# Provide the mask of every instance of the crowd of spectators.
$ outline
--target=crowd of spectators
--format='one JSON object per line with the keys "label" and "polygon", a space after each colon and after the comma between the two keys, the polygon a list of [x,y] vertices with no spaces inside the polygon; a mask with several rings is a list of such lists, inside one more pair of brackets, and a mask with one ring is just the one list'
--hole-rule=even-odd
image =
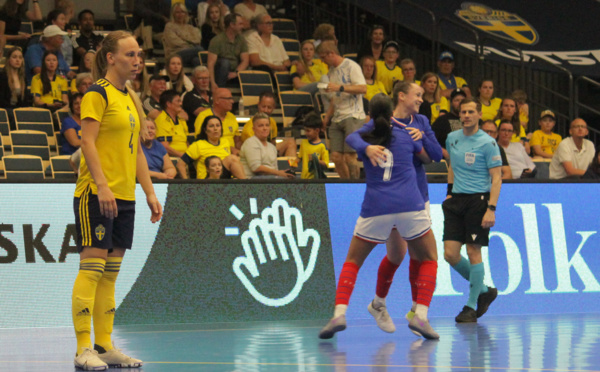
{"label": "crowd of spectators", "polygon": [[[458,110],[461,100],[472,96],[470,86],[465,79],[455,74],[455,58],[452,52],[444,51],[438,56],[437,71],[425,71],[418,76],[415,61],[402,55],[400,45],[387,37],[385,27],[376,24],[370,29],[367,42],[357,48],[357,58],[346,58],[338,51],[334,25],[323,23],[314,30],[313,39],[302,41],[293,60],[280,38],[273,33],[273,20],[264,6],[251,0],[244,0],[231,9],[219,0],[198,1],[195,18],[182,1],[136,0],[132,28],[140,43],[138,75],[130,84],[141,98],[148,120],[152,122],[149,138],[143,144],[155,178],[185,177],[210,178],[293,177],[293,172],[277,169],[277,157],[286,156],[293,164],[301,161],[301,178],[313,178],[316,172],[307,169],[314,153],[322,167],[328,167],[329,147],[336,172],[342,178],[359,178],[359,166],[356,155],[345,143],[345,138],[368,119],[368,101],[378,93],[390,94],[398,81],[409,81],[421,86],[423,90],[419,112],[429,119],[438,141],[444,147],[448,133],[461,128]],[[70,116],[62,122],[63,154],[75,153],[80,143],[80,99],[93,83],[91,66],[104,37],[95,30],[95,15],[90,9],[82,9],[77,13],[78,33],[73,33],[69,24],[76,10],[73,0],[61,0],[58,7],[43,14],[37,0],[6,0],[0,11],[0,56],[4,56],[4,67],[0,72],[0,105],[8,111],[11,122],[13,108],[34,106],[69,112]],[[587,123],[578,117],[570,124],[569,137],[564,139],[553,131],[558,116],[551,110],[544,110],[534,125],[530,125],[527,95],[520,89],[505,97],[497,97],[494,79],[482,79],[477,86],[476,97],[482,108],[482,129],[496,139],[504,156],[503,178],[521,178],[534,176],[540,163],[545,162],[551,179],[598,175],[598,158],[593,143],[587,140]],[[312,94],[316,114],[302,126],[306,137],[298,148],[295,137],[280,137],[273,114],[278,104],[277,96],[270,93],[261,95],[257,107],[258,113],[241,128],[234,111],[234,98],[230,88],[239,84],[238,73],[249,69],[276,72],[289,72],[294,89]],[[165,48],[164,68],[149,74],[146,59],[160,43]],[[27,20],[45,22],[39,37],[21,31],[21,23]],[[200,51],[207,51],[206,66],[201,65]],[[170,158],[178,159],[177,171]],[[317,104],[317,93],[323,105]],[[321,139],[328,133],[328,141]]]}

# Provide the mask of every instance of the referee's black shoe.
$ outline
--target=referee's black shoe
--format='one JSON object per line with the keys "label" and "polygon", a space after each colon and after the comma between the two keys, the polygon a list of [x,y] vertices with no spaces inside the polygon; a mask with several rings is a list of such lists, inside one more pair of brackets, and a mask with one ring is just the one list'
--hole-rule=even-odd
{"label": "referee's black shoe", "polygon": [[455,321],[458,323],[476,323],[477,321],[477,314],[475,310],[468,306],[464,306],[461,312],[455,317]]}
{"label": "referee's black shoe", "polygon": [[498,289],[491,287],[487,287],[488,289],[487,293],[482,293],[478,296],[477,305],[477,318],[483,316],[487,311],[490,305],[496,298],[498,294]]}

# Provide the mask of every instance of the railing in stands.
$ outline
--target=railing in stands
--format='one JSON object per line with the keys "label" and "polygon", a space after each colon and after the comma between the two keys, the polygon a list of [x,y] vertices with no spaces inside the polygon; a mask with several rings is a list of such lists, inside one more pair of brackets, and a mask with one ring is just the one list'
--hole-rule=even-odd
{"label": "railing in stands", "polygon": [[[554,131],[560,134],[564,137],[568,134],[568,128],[570,121],[574,118],[573,113],[573,106],[572,102],[574,81],[572,73],[567,69],[561,66],[551,63],[541,58],[531,57],[527,66],[528,74],[527,84],[530,106],[535,108],[530,111],[530,117],[537,118],[541,112],[546,109],[552,109],[557,116],[557,122]],[[551,89],[543,82],[538,82],[532,78],[534,70],[533,65],[534,62],[548,65],[561,72],[562,76],[566,76],[567,80],[567,88],[562,92]],[[551,107],[546,99],[540,99],[545,93],[550,94],[554,100],[559,100]],[[557,106],[567,107],[567,114],[563,114],[564,110],[555,110]]]}
{"label": "railing in stands", "polygon": [[[600,110],[597,106],[593,107],[583,103],[580,100],[580,90],[582,87],[582,83],[593,86],[593,87],[600,88],[600,83],[588,77],[584,76],[580,76],[575,80],[574,93],[573,91],[574,101],[574,116],[579,118],[582,113],[581,108],[586,110],[593,115],[600,116]],[[590,128],[588,123],[589,134],[590,140],[595,143],[597,147],[600,146],[600,142],[597,141],[600,139],[600,131],[594,128]]]}
{"label": "railing in stands", "polygon": [[[427,14],[431,19],[431,32],[430,37],[432,41],[431,46],[431,53],[430,60],[433,67],[436,63],[436,44],[434,41],[439,39],[437,33],[437,23],[435,13],[429,9],[419,4],[409,0],[396,0],[397,4],[401,5],[405,4]],[[390,0],[390,19],[393,20],[395,19],[395,7],[394,0]],[[397,27],[393,27],[391,37],[398,40]]]}
{"label": "railing in stands", "polygon": [[[495,42],[503,45],[514,50],[518,54],[520,59],[518,68],[519,68],[518,78],[520,86],[523,87],[525,83],[526,79],[525,72],[525,57],[522,49],[516,47],[512,44],[499,38],[495,37],[486,34],[480,41],[480,49],[478,53],[482,62],[485,58],[486,52],[486,41],[491,40]],[[482,79],[485,76],[481,76]]]}
{"label": "railing in stands", "polygon": [[356,36],[356,25],[349,21],[353,11],[356,12],[356,6],[352,7],[347,1],[345,5],[339,4],[335,11],[331,11],[321,6],[318,6],[316,0],[296,0],[297,8],[297,19],[302,21],[296,23],[300,40],[313,39],[313,32],[318,25],[322,23],[331,23],[335,28],[341,54],[357,52],[348,48],[359,44]]}

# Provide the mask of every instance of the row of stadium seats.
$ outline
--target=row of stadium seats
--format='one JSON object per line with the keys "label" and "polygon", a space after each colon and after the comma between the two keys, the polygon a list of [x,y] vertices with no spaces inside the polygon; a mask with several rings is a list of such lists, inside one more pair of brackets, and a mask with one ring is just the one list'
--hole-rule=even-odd
{"label": "row of stadium seats", "polygon": [[[40,108],[27,107],[13,109],[14,121],[17,130],[11,130],[10,119],[5,109],[0,109],[0,146],[4,153],[37,155],[42,156],[44,161],[48,161],[51,154],[55,155],[59,155],[62,138],[60,131],[62,120],[70,114],[65,111],[55,112],[54,119],[50,110]],[[22,148],[32,147],[43,147],[32,153],[28,150]]]}
{"label": "row of stadium seats", "polygon": [[[76,180],[76,176],[69,162],[71,156],[67,155],[56,156],[50,157],[49,162],[44,162],[40,156],[30,155],[7,155],[2,157],[0,164],[0,173],[3,173],[3,178],[14,181],[25,181],[51,179]],[[45,165],[47,163],[50,165]]]}

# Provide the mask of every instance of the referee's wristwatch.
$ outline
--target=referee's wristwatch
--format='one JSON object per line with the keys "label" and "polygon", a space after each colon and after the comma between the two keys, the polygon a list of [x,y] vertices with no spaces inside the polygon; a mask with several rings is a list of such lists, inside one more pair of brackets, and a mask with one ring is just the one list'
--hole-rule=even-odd
{"label": "referee's wristwatch", "polygon": [[489,204],[487,208],[492,211],[495,212],[496,210],[496,205]]}

